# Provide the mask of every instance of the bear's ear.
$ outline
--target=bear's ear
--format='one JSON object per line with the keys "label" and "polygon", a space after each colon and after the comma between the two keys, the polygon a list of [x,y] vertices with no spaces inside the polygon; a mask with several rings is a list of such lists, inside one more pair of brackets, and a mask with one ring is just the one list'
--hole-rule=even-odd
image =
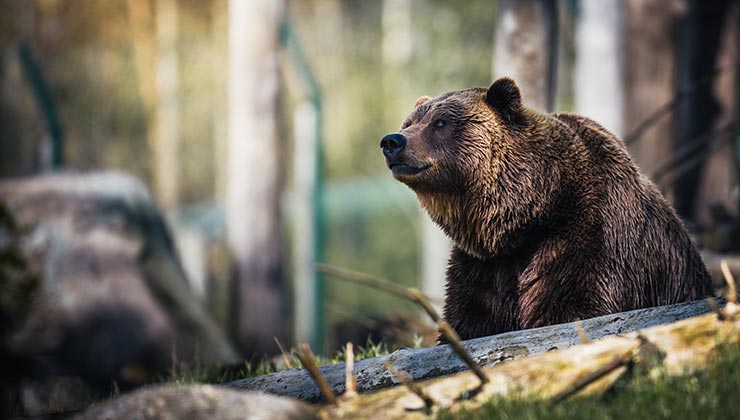
{"label": "bear's ear", "polygon": [[417,107],[422,104],[426,102],[432,98],[428,96],[422,96],[417,99],[414,106]]}
{"label": "bear's ear", "polygon": [[520,91],[513,79],[506,77],[502,77],[493,82],[486,93],[486,103],[506,121],[515,124],[523,123],[523,108]]}

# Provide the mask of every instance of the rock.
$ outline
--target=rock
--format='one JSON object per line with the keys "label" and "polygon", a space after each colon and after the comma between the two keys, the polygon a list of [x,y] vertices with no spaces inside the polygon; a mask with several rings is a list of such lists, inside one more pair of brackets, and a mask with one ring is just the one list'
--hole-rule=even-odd
{"label": "rock", "polygon": [[11,353],[33,358],[33,376],[76,375],[95,388],[104,389],[114,383],[122,389],[140,385],[170,370],[174,362],[191,366],[210,366],[234,363],[237,357],[232,347],[199,302],[190,292],[166,225],[145,186],[133,177],[116,171],[88,174],[57,174],[0,182],[0,200],[23,234],[17,242],[29,277],[38,279],[38,287],[33,294],[29,312],[20,328],[13,332],[7,344]]}
{"label": "rock", "polygon": [[160,386],[140,389],[111,401],[94,406],[72,418],[74,420],[170,419],[174,420],[185,419],[189,420],[212,419],[228,420],[233,419],[275,419],[298,420],[315,418],[315,409],[310,405],[284,397],[280,397],[267,394],[240,392],[221,387],[206,385],[193,385],[191,386]]}

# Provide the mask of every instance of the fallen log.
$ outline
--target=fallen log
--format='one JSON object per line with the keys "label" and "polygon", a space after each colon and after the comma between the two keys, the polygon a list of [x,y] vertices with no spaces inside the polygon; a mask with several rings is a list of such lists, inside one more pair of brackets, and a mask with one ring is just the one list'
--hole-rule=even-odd
{"label": "fallen log", "polygon": [[367,418],[402,419],[425,418],[441,409],[458,410],[475,410],[496,395],[549,400],[556,402],[576,394],[593,394],[606,390],[634,364],[642,364],[651,369],[658,369],[668,375],[686,374],[709,363],[721,345],[740,345],[740,306],[730,301],[722,311],[704,315],[619,336],[611,337],[566,349],[542,354],[483,369],[490,382],[481,385],[477,377],[468,371],[415,384],[429,401],[424,400],[407,387],[396,387],[350,398],[340,398],[336,404],[322,406],[317,413],[320,418],[333,419],[360,419]]}
{"label": "fallen log", "polygon": [[[384,365],[389,362],[398,370],[406,373],[412,381],[416,381],[448,375],[466,370],[466,366],[448,344],[422,349],[402,349],[385,356],[355,362],[354,371],[357,378],[357,391],[366,392],[399,384],[399,379]],[[565,348],[580,344],[582,340],[575,323],[563,324],[507,333],[464,341],[465,347],[476,362],[483,366],[494,366],[505,361]],[[631,311],[598,317],[581,321],[582,330],[592,340],[635,331],[658,325],[670,323],[710,312],[714,309],[705,301],[691,302]],[[237,389],[266,392],[277,395],[288,396],[314,402],[320,400],[320,392],[310,374],[302,369],[292,369],[231,382],[224,385]],[[320,366],[321,372],[333,392],[339,395],[345,391],[345,364],[340,364]]]}

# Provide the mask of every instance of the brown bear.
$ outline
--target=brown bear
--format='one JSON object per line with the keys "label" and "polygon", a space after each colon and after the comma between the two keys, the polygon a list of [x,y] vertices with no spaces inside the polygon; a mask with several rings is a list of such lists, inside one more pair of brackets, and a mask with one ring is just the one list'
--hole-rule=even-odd
{"label": "brown bear", "polygon": [[699,253],[674,210],[647,178],[640,174],[621,141],[597,123],[582,116],[561,113],[545,114],[523,107],[518,87],[511,78],[499,78],[489,87],[450,92],[434,98],[421,97],[399,132],[385,136],[380,143],[386,162],[394,177],[415,191],[421,204],[454,242],[447,272],[444,317],[463,339],[584,319],[606,314],[703,298],[712,294],[711,281]]}

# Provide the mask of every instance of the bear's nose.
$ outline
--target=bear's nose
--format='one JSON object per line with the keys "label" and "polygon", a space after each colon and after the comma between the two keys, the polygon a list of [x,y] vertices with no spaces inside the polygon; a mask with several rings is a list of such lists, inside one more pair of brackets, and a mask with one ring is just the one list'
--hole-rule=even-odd
{"label": "bear's nose", "polygon": [[381,139],[380,146],[385,156],[390,159],[394,157],[405,147],[406,143],[406,138],[402,134],[398,133],[392,133],[394,134],[389,134]]}

